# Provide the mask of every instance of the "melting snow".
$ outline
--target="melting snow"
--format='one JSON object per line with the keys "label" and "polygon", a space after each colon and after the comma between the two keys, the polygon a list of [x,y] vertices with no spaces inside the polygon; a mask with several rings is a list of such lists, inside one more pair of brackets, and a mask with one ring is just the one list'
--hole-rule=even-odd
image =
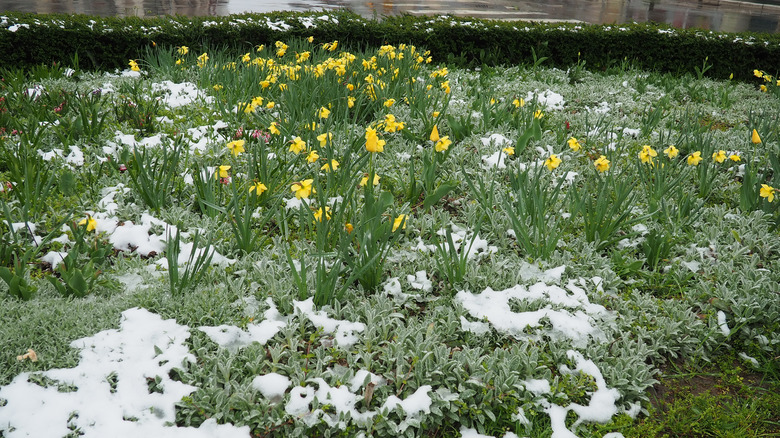
{"label": "melting snow", "polygon": [[[249,437],[249,428],[230,425],[217,425],[215,421],[207,421],[199,428],[181,428],[166,426],[175,422],[175,404],[197,388],[169,379],[169,371],[194,359],[184,342],[189,336],[188,328],[142,309],[134,308],[122,312],[122,320],[119,330],[107,330],[71,343],[72,347],[81,349],[81,361],[75,368],[50,370],[34,374],[52,381],[47,387],[31,382],[31,373],[21,373],[7,386],[0,388],[0,398],[7,399],[7,405],[0,407],[0,424],[7,428],[3,432],[7,438],[24,437],[62,437],[77,430],[85,437],[131,437],[146,436],[222,438]],[[148,379],[159,379],[158,392],[148,390]]]}

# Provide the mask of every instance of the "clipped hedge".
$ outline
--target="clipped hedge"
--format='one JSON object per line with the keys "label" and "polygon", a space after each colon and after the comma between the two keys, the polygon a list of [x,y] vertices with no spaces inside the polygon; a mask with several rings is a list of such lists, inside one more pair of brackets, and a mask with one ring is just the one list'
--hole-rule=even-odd
{"label": "clipped hedge", "polygon": [[626,61],[639,68],[660,72],[693,73],[708,59],[708,77],[726,78],[733,73],[736,79],[748,79],[755,68],[772,73],[780,72],[780,36],[773,34],[739,33],[721,33],[699,30],[683,30],[656,24],[595,25],[566,23],[540,23],[459,18],[450,16],[420,17],[407,15],[371,20],[347,11],[328,12],[248,14],[219,17],[204,17],[106,18],[78,15],[45,15],[10,13],[0,17],[0,68],[28,68],[35,65],[53,63],[72,64],[77,54],[81,68],[94,69],[125,68],[129,59],[141,57],[144,50],[154,43],[165,46],[187,45],[197,52],[218,46],[245,51],[251,46],[313,35],[319,41],[339,40],[343,47],[374,47],[384,44],[408,43],[427,47],[438,62],[449,62],[462,66],[528,63],[532,61],[532,49],[536,56],[548,58],[545,64],[566,68],[581,59],[588,68],[605,70]]}

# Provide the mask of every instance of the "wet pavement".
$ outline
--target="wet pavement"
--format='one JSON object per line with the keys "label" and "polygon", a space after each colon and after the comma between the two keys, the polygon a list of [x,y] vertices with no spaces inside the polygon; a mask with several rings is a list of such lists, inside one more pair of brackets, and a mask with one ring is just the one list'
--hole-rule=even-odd
{"label": "wet pavement", "polygon": [[125,0],[0,0],[0,10],[46,13],[79,13],[104,16],[149,16],[181,14],[189,16],[226,15],[244,12],[267,12],[277,10],[309,11],[347,8],[365,17],[377,17],[407,13],[415,15],[433,15],[448,14],[496,19],[543,21],[577,21],[602,24],[652,21],[670,24],[680,28],[696,28],[732,32],[750,31],[780,33],[780,0],[749,1],[713,0],[562,0],[539,1],[519,0],[402,0],[398,1],[388,0],[369,1],[361,0]]}

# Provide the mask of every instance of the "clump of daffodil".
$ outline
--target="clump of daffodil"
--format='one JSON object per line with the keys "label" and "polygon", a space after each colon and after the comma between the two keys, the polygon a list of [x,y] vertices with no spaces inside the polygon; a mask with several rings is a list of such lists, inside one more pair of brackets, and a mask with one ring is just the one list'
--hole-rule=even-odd
{"label": "clump of daffodil", "polygon": [[134,60],[130,59],[128,64],[129,64],[131,71],[140,72],[140,69],[138,63]]}
{"label": "clump of daffodil", "polygon": [[228,143],[227,144],[226,146],[234,156],[237,156],[245,151],[244,145],[246,140],[240,139],[239,140],[235,140]]}
{"label": "clump of daffodil", "polygon": [[306,150],[306,143],[299,137],[295,137],[291,142],[291,144],[289,150],[297,155]]}
{"label": "clump of daffodil", "polygon": [[365,136],[366,142],[366,151],[374,153],[379,153],[383,152],[384,146],[386,144],[385,140],[379,140],[376,130],[370,127],[367,127]]}
{"label": "clump of daffodil", "polygon": [[756,129],[753,129],[752,132],[751,138],[751,142],[754,144],[758,144],[762,142],[762,141]]}
{"label": "clump of daffodil", "polygon": [[395,232],[399,227],[402,229],[406,229],[406,227],[408,220],[408,215],[405,214],[401,214],[395,218],[393,222],[392,232]]}
{"label": "clump of daffodil", "polygon": [[288,46],[284,43],[280,41],[276,41],[275,43],[276,51],[276,56],[279,57],[283,57],[286,53]]}
{"label": "clump of daffodil", "polygon": [[328,163],[327,163],[322,166],[321,165],[321,170],[323,170],[327,172],[334,171],[338,169],[339,165],[338,161],[334,159],[333,159]]}
{"label": "clump of daffodil", "polygon": [[643,163],[647,163],[652,164],[653,158],[657,156],[657,152],[649,145],[644,145],[638,156]]}
{"label": "clump of daffodil", "polygon": [[760,197],[765,198],[766,198],[769,203],[773,202],[774,198],[775,191],[776,189],[766,184],[762,184],[760,190]]}
{"label": "clump of daffodil", "polygon": [[[368,182],[368,175],[364,175],[361,179],[359,185],[361,187],[365,186]],[[377,174],[375,174],[373,180],[373,185],[375,186],[379,184],[380,180],[380,176]]]}
{"label": "clump of daffodil", "polygon": [[712,159],[718,163],[722,163],[727,159],[727,155],[725,150],[720,150],[718,151],[713,153],[712,155]]}
{"label": "clump of daffodil", "polygon": [[254,192],[257,196],[259,196],[267,190],[267,188],[263,183],[259,182],[255,182],[254,184],[250,186],[249,191],[250,193]]}
{"label": "clump of daffodil", "polygon": [[594,161],[594,165],[599,172],[604,172],[608,170],[610,166],[610,161],[603,155],[602,154],[599,158]]}
{"label": "clump of daffodil", "polygon": [[179,46],[181,47],[177,47],[177,53],[182,56],[186,55],[189,53],[189,49],[188,46]]}
{"label": "clump of daffodil", "polygon": [[567,142],[568,145],[572,151],[576,152],[580,151],[582,147],[581,144],[577,138],[571,137]]}
{"label": "clump of daffodil", "polygon": [[82,219],[78,224],[80,226],[85,226],[86,224],[86,231],[89,232],[96,230],[97,225],[97,221],[90,215],[88,215],[87,218]]}
{"label": "clump of daffodil", "polygon": [[679,155],[679,151],[674,145],[670,145],[670,146],[665,149],[664,149],[663,153],[670,159],[672,159]]}
{"label": "clump of daffodil", "polygon": [[437,140],[434,146],[436,152],[443,152],[447,150],[452,143],[448,136],[443,136],[445,137],[441,137],[438,141]]}
{"label": "clump of daffodil", "polygon": [[695,151],[687,157],[687,164],[689,165],[696,166],[702,161],[701,152],[699,151]]}
{"label": "clump of daffodil", "polygon": [[551,171],[555,169],[561,164],[562,160],[555,154],[552,154],[545,160],[544,165]]}
{"label": "clump of daffodil", "polygon": [[386,114],[384,122],[384,132],[393,133],[404,129],[405,124],[396,120],[395,116],[392,114]]}
{"label": "clump of daffodil", "polygon": [[306,179],[301,181],[295,182],[291,185],[291,190],[295,195],[297,199],[308,198],[312,194],[317,192],[312,185],[314,179]]}

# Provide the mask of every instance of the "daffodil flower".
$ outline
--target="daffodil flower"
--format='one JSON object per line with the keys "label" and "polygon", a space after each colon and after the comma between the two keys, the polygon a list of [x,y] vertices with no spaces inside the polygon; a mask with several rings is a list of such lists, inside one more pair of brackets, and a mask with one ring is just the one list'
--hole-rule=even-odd
{"label": "daffodil flower", "polygon": [[92,232],[90,231],[96,230],[97,225],[97,221],[90,215],[88,215],[87,218],[81,220],[77,225],[82,226],[86,225],[86,228],[87,232]]}
{"label": "daffodil flower", "polygon": [[663,153],[670,159],[672,159],[679,155],[679,151],[674,145],[670,145],[670,146],[665,149],[664,149]]}
{"label": "daffodil flower", "polygon": [[559,166],[562,161],[556,154],[553,154],[545,160],[544,165],[551,171],[555,169]]}
{"label": "daffodil flower", "polygon": [[131,71],[139,72],[140,70],[138,63],[134,60],[130,59],[132,60],[129,60],[129,64]]}
{"label": "daffodil flower", "polygon": [[604,172],[608,170],[610,166],[610,161],[603,155],[602,154],[599,158],[594,161],[594,165],[599,172]]}
{"label": "daffodil flower", "polygon": [[406,229],[406,225],[408,220],[408,215],[404,214],[401,214],[395,218],[393,223],[392,232],[395,232],[399,227],[403,229]]}
{"label": "daffodil flower", "polygon": [[236,140],[229,142],[226,146],[231,152],[234,156],[237,156],[242,153],[246,151],[244,147],[245,141],[241,139],[240,140]]}
{"label": "daffodil flower", "polygon": [[199,68],[201,68],[205,67],[209,59],[208,55],[204,51],[204,53],[197,57],[197,64]]}
{"label": "daffodil flower", "polygon": [[320,157],[318,154],[319,153],[315,150],[313,150],[308,154],[306,159],[308,163],[313,163],[317,161]]}
{"label": "daffodil flower", "polygon": [[276,135],[280,135],[280,132],[278,128],[278,124],[276,122],[272,122],[268,128],[270,133]]}
{"label": "daffodil flower", "polygon": [[566,142],[572,151],[576,152],[580,151],[582,147],[577,138],[572,137]]}
{"label": "daffodil flower", "polygon": [[512,103],[516,108],[524,107],[525,103],[524,99],[514,99]]}
{"label": "daffodil flower", "polygon": [[308,198],[312,193],[316,193],[316,190],[312,187],[313,179],[308,179],[293,183],[291,186],[291,190],[295,195],[297,199]]}
{"label": "daffodil flower", "polygon": [[327,119],[329,116],[331,112],[330,110],[324,107],[321,107],[318,112],[318,117],[321,119]]}
{"label": "daffodil flower", "polygon": [[328,163],[327,163],[322,166],[321,165],[321,170],[325,170],[327,172],[338,170],[339,164],[337,160],[333,159]]}
{"label": "daffodil flower", "polygon": [[263,183],[259,182],[255,182],[251,187],[250,185],[249,191],[250,193],[254,192],[257,196],[259,196],[267,190],[267,188]]}
{"label": "daffodil flower", "polygon": [[442,152],[448,150],[449,147],[452,143],[448,136],[443,136],[445,137],[442,137],[436,142],[434,147],[436,152]]}
{"label": "daffodil flower", "polygon": [[[368,182],[368,175],[365,175],[360,181],[359,186],[361,187],[365,186]],[[375,186],[379,184],[380,180],[380,176],[377,174],[375,174],[373,180],[373,185]]]}
{"label": "daffodil flower", "polygon": [[741,157],[736,153],[732,153],[734,154],[730,154],[728,158],[732,161],[734,162],[738,162],[741,161]]}
{"label": "daffodil flower", "polygon": [[370,127],[367,127],[365,136],[366,142],[366,150],[373,153],[379,153],[383,152],[384,145],[386,144],[385,140],[380,140],[377,135],[376,130]]}
{"label": "daffodil flower", "polygon": [[383,104],[384,106],[389,108],[389,107],[393,106],[396,101],[392,98],[388,99],[387,98]]}
{"label": "daffodil flower", "polygon": [[657,156],[657,152],[649,145],[644,145],[642,150],[638,155],[642,163],[648,163],[652,164],[652,159]]}
{"label": "daffodil flower", "polygon": [[701,153],[700,151],[695,151],[694,153],[690,154],[687,158],[687,164],[690,165],[695,166],[699,164],[702,160]]}
{"label": "daffodil flower", "polygon": [[712,159],[718,163],[723,163],[727,158],[726,152],[724,150],[720,150],[718,151],[713,153],[712,155]]}
{"label": "daffodil flower", "polygon": [[539,119],[543,118],[544,114],[541,110],[536,110],[534,113],[534,117],[535,119]]}
{"label": "daffodil flower", "polygon": [[319,141],[320,147],[322,147],[326,146],[327,142],[333,138],[333,134],[331,133],[324,133],[322,134],[317,136],[317,140]]}
{"label": "daffodil flower", "polygon": [[510,147],[503,148],[502,150],[506,155],[511,156],[515,154],[515,148],[510,146]]}
{"label": "daffodil flower", "polygon": [[306,150],[306,143],[299,137],[295,137],[292,141],[289,150],[297,155]]}
{"label": "daffodil flower", "polygon": [[774,199],[775,188],[765,184],[762,184],[760,190],[760,197],[765,198],[767,198],[767,201],[771,203]]}
{"label": "daffodil flower", "polygon": [[224,178],[228,178],[229,177],[229,173],[228,172],[231,168],[231,166],[227,165],[222,165],[217,168],[215,175],[216,179]]}
{"label": "daffodil flower", "polygon": [[316,221],[321,222],[322,220],[323,212],[328,220],[332,219],[331,218],[331,216],[330,212],[331,208],[328,206],[325,207],[320,209],[314,212],[314,217]]}

